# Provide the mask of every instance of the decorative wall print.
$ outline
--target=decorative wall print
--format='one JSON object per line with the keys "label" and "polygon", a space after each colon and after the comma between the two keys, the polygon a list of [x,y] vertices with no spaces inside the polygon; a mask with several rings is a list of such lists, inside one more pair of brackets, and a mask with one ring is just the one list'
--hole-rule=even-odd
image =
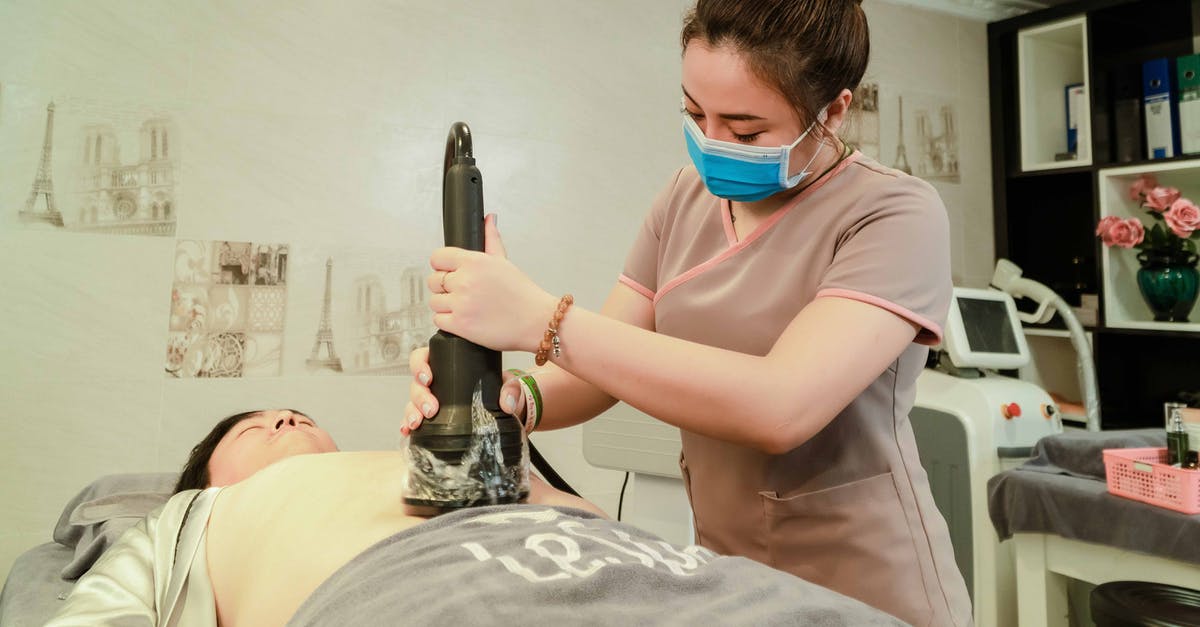
{"label": "decorative wall print", "polygon": [[304,266],[304,278],[307,297],[303,303],[294,303],[298,322],[303,318],[301,335],[289,343],[298,351],[289,361],[288,371],[316,374],[342,373],[354,375],[409,375],[408,356],[412,350],[427,345],[430,336],[435,333],[425,280],[429,270],[415,262],[395,261],[395,251],[338,250],[307,257]]}
{"label": "decorative wall print", "polygon": [[331,316],[332,292],[332,275],[333,261],[330,257],[326,263],[325,283],[323,301],[322,314],[311,353],[305,365],[311,370],[327,369],[337,372],[343,372],[342,362],[338,357],[334,346],[333,339]]}
{"label": "decorative wall print", "polygon": [[348,367],[353,373],[409,375],[408,356],[412,350],[427,345],[429,339],[437,330],[432,321],[432,312],[427,303],[428,291],[424,281],[429,270],[418,266],[404,268],[400,274],[395,295],[399,300],[389,306],[384,281],[375,274],[359,275],[354,282],[354,313],[353,322],[356,327],[352,354],[348,355]]}
{"label": "decorative wall print", "polygon": [[180,240],[176,246],[165,372],[171,378],[209,378],[277,376],[281,373],[282,349],[287,296],[287,275],[289,248],[286,244],[265,244],[245,242]]}
{"label": "decorative wall print", "polygon": [[[53,167],[52,154],[55,105],[52,101],[47,107],[44,138],[38,166],[29,195],[19,215],[23,223],[45,223],[59,227],[64,225],[62,214],[58,211],[56,199],[53,190]],[[39,209],[37,205],[40,200],[45,206]]]}
{"label": "decorative wall print", "polygon": [[851,110],[839,131],[842,139],[859,149],[863,154],[876,160],[880,160],[880,132],[879,87],[877,83],[864,82],[854,91],[851,103]]}
{"label": "decorative wall print", "polygon": [[907,94],[897,97],[898,113],[898,146],[896,163],[892,166],[928,180],[959,183],[959,147],[956,123],[956,105],[940,97],[920,94]]}
{"label": "decorative wall print", "polygon": [[23,111],[12,110],[0,124],[20,127],[6,131],[23,161],[10,163],[18,180],[6,182],[26,191],[15,210],[20,222],[27,227],[104,233],[173,236],[178,208],[177,189],[180,170],[180,138],[173,116],[163,108],[105,103],[76,98],[49,98],[38,95],[36,104],[26,97]]}

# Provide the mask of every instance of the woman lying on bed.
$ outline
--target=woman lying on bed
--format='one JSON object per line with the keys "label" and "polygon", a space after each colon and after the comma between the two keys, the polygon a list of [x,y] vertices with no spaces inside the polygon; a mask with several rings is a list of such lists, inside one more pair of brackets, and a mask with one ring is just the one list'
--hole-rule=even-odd
{"label": "woman lying on bed", "polygon": [[80,580],[51,625],[272,625],[414,623],[509,623],[534,618],[579,623],[680,622],[761,623],[767,614],[809,624],[900,624],[889,617],[858,602],[742,558],[721,558],[700,547],[674,547],[633,527],[608,521],[594,505],[533,481],[528,504],[474,508],[428,520],[406,515],[401,501],[406,465],[398,451],[338,452],[332,438],[305,415],[292,410],[268,410],[236,415],[224,420],[193,450],[175,497],[124,535]]}

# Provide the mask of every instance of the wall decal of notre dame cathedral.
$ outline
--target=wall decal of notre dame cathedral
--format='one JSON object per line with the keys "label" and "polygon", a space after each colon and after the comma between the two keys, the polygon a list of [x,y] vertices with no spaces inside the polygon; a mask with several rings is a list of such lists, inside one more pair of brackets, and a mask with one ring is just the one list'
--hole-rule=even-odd
{"label": "wall decal of notre dame cathedral", "polygon": [[174,124],[169,117],[154,117],[144,121],[138,131],[137,159],[122,163],[119,137],[110,124],[93,124],[84,128],[83,160],[78,179],[78,218],[72,226],[76,230],[126,234],[174,235],[177,210],[175,188],[179,165],[178,135]]}
{"label": "wall decal of notre dame cathedral", "polygon": [[412,350],[427,345],[430,338],[437,330],[432,321],[432,313],[427,302],[428,291],[425,285],[426,270],[417,266],[404,268],[400,276],[390,307],[386,293],[388,287],[378,274],[361,275],[354,280],[354,304],[352,320],[351,351],[347,356],[346,369],[353,374],[409,375],[408,356]]}
{"label": "wall decal of notre dame cathedral", "polygon": [[47,103],[41,145],[37,162],[29,164],[35,172],[26,202],[18,210],[20,221],[30,227],[114,234],[174,236],[178,209],[176,192],[180,168],[179,134],[172,116],[160,112],[144,111],[76,99],[68,99],[57,106],[52,102]]}

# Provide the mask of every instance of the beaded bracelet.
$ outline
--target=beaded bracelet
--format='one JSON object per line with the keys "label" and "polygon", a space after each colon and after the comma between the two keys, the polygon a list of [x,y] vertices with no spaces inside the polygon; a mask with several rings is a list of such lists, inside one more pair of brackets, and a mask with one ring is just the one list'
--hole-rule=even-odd
{"label": "beaded bracelet", "polygon": [[555,357],[561,356],[561,346],[558,334],[558,328],[567,310],[574,303],[572,294],[566,294],[560,300],[556,310],[545,332],[535,356],[535,364],[542,367],[548,360],[551,349]]}

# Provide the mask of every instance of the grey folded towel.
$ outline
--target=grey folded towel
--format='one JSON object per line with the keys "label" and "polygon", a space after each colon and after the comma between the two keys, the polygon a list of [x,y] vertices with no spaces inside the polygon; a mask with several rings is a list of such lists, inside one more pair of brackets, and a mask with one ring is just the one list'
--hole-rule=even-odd
{"label": "grey folded towel", "polygon": [[1103,461],[1103,450],[1113,448],[1131,448],[1162,447],[1166,445],[1165,429],[1139,429],[1094,432],[1080,431],[1071,431],[1044,437],[1035,444],[1032,459],[1015,470],[1041,472],[1105,480],[1105,469]]}
{"label": "grey folded towel", "polygon": [[74,550],[74,558],[61,570],[62,579],[73,580],[84,574],[106,549],[139,520],[170,499],[178,473],[131,473],[101,477],[84,488],[66,505],[54,530],[53,539],[58,543]]}

